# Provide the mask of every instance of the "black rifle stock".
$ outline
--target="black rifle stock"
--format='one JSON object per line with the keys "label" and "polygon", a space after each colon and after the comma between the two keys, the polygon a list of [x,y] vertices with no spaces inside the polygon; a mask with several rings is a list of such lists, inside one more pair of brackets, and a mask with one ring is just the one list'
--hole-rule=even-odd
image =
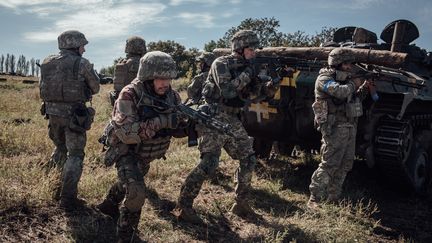
{"label": "black rifle stock", "polygon": [[411,72],[406,71],[401,69],[396,69],[390,68],[369,64],[355,64],[359,71],[356,72],[351,78],[359,78],[370,79],[378,82],[382,81],[391,83],[393,85],[398,85],[417,89],[421,89],[425,87],[425,80],[417,75]]}
{"label": "black rifle stock", "polygon": [[[207,127],[211,129],[215,130],[223,134],[226,134],[233,137],[237,137],[233,132],[232,126],[221,121],[216,119],[200,110],[196,110],[184,104],[175,105],[171,105],[157,98],[147,94],[143,94],[143,95],[153,100],[172,108],[177,112],[186,116],[190,119],[196,123],[202,124]],[[189,131],[189,143],[188,141],[189,146],[194,146],[196,142],[197,134],[193,131]]]}

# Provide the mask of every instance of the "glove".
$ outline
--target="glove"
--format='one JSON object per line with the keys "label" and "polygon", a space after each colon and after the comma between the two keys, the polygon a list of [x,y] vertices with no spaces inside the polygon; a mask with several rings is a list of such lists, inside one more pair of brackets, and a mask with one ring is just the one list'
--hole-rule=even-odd
{"label": "glove", "polygon": [[159,114],[158,118],[159,118],[161,124],[161,128],[176,129],[178,125],[178,118],[177,113],[170,113],[166,114]]}
{"label": "glove", "polygon": [[245,87],[252,81],[253,73],[253,69],[249,67],[246,67],[244,71],[240,73],[237,79],[238,79],[239,83],[237,86],[237,90],[241,90]]}

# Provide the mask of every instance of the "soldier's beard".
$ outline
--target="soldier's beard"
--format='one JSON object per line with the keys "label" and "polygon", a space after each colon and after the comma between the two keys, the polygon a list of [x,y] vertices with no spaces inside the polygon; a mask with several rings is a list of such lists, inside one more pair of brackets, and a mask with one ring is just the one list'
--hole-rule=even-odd
{"label": "soldier's beard", "polygon": [[159,87],[155,89],[156,94],[161,95],[165,95],[168,90],[169,90],[169,86],[165,86],[167,87]]}

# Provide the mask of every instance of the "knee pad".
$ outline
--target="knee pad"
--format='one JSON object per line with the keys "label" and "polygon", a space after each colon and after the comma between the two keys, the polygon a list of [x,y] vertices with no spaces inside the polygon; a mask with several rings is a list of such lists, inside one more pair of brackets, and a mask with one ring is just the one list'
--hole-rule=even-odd
{"label": "knee pad", "polygon": [[123,202],[123,205],[131,212],[136,212],[140,211],[144,203],[145,199],[145,189],[144,185],[142,181],[130,181],[126,186],[126,191],[125,198]]}

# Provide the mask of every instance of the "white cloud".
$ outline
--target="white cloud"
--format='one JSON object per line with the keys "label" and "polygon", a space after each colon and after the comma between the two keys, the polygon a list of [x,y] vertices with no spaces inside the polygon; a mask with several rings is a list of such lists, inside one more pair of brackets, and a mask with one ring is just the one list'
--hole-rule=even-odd
{"label": "white cloud", "polygon": [[341,10],[345,9],[356,10],[362,10],[378,6],[378,5],[387,4],[393,4],[400,0],[329,0],[318,3],[319,2],[311,2],[309,3],[315,7],[327,9]]}
{"label": "white cloud", "polygon": [[213,23],[214,17],[209,13],[193,13],[183,12],[178,15],[178,17],[182,19],[185,23],[193,25],[196,27],[201,28],[210,28],[214,27],[214,21]]}
{"label": "white cloud", "polygon": [[[166,18],[159,17],[160,13],[164,11],[166,5],[155,3],[141,3],[139,4],[108,4],[89,7],[79,9],[68,15],[57,15],[58,19],[55,20],[54,25],[45,29],[40,31],[24,33],[24,38],[28,40],[37,42],[52,41],[54,36],[56,37],[62,32],[69,29],[74,29],[79,30],[85,34],[89,39],[122,36],[130,34],[134,28],[138,28],[150,23],[159,22]],[[46,13],[51,10],[46,10],[46,12],[39,12],[39,14]],[[83,0],[80,2],[86,2]]]}
{"label": "white cloud", "polygon": [[191,3],[202,5],[209,5],[226,4],[226,2],[228,2],[232,4],[239,4],[243,1],[241,0],[230,0],[226,1],[214,0],[205,0],[207,1],[201,0],[170,0],[170,3],[168,4],[175,6]]}
{"label": "white cloud", "polygon": [[190,3],[202,4],[211,5],[215,5],[220,2],[217,0],[209,0],[205,1],[201,0],[170,0],[170,5],[176,6],[185,4]]}

